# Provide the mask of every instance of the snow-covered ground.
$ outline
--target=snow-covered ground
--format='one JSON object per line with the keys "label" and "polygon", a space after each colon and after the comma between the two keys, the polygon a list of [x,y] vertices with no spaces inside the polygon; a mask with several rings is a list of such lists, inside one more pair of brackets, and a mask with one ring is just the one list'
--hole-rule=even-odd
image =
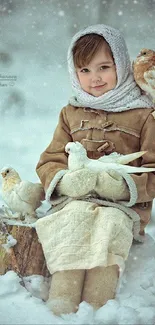
{"label": "snow-covered ground", "polygon": [[19,284],[20,279],[18,277],[13,271],[8,272],[4,275],[0,277],[0,324],[6,325],[23,324],[104,324],[115,325],[134,324],[134,325],[141,324],[145,325],[148,324],[155,325],[155,259],[155,240],[147,234],[145,244],[136,244],[132,247],[129,258],[126,264],[126,270],[122,278],[117,295],[115,300],[110,300],[105,306],[101,307],[98,311],[94,311],[92,307],[85,302],[81,303],[77,314],[63,315],[60,317],[55,316],[49,311],[41,298],[46,299],[46,296],[48,288],[48,282],[40,276],[25,277],[25,283],[27,290]]}
{"label": "snow-covered ground", "polygon": [[[71,93],[67,71],[66,52],[72,35],[81,28],[91,24],[102,23],[121,29],[125,36],[132,60],[136,57],[140,49],[145,47],[154,48],[154,42],[155,26],[154,22],[155,8],[155,0],[116,1],[78,0],[3,0],[0,3],[0,32],[1,36],[0,49],[0,62],[1,68],[0,75],[0,169],[8,164],[17,169],[23,179],[27,179],[31,181],[39,181],[35,171],[35,167],[41,153],[49,143],[56,125],[60,109],[67,104],[68,98]],[[84,302],[80,304],[79,311],[75,314],[56,317],[49,311],[41,298],[45,299],[48,289],[48,282],[40,276],[27,277],[25,281],[26,289],[19,284],[20,280],[14,272],[9,272],[0,278],[0,324],[10,325],[17,324],[106,324],[146,324],[155,325],[155,208],[154,206],[152,216],[152,221],[147,228],[147,236],[144,244],[136,244],[132,247],[123,277],[115,300],[110,301],[96,312],[89,305]],[[13,84],[1,78],[5,75],[9,76],[14,75],[16,79]],[[0,197],[0,205],[3,203]]]}

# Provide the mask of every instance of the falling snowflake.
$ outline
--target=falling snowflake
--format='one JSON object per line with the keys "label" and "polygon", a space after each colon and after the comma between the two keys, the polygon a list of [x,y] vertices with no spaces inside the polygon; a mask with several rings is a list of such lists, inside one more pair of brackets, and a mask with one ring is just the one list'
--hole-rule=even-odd
{"label": "falling snowflake", "polygon": [[1,4],[0,6],[0,10],[1,12],[5,12],[7,9],[4,5],[4,8]]}
{"label": "falling snowflake", "polygon": [[58,12],[58,15],[62,17],[65,15],[64,11],[62,10]]}
{"label": "falling snowflake", "polygon": [[122,11],[118,11],[118,15],[121,16],[123,15],[123,12]]}

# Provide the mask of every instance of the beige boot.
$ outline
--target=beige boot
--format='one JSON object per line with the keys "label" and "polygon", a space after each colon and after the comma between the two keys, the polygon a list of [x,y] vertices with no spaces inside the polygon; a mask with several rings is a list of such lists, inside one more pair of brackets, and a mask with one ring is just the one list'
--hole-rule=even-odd
{"label": "beige boot", "polygon": [[81,300],[84,278],[85,274],[85,270],[67,270],[65,271],[60,271],[53,274],[51,282],[51,286],[49,292],[49,297],[47,303],[48,308],[54,313],[54,314],[59,315],[63,313],[69,313],[76,312],[78,309],[79,304]]}
{"label": "beige boot", "polygon": [[85,280],[84,285],[82,297],[82,301],[85,301],[92,305],[95,309],[97,309],[104,305],[109,299],[113,299],[115,296],[119,273],[117,265],[111,265],[113,266],[103,267],[96,267],[92,269],[86,270]]}

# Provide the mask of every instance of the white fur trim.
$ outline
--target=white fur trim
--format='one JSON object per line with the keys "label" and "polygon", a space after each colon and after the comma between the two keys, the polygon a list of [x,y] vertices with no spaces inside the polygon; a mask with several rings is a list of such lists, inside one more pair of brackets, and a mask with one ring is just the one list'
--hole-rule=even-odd
{"label": "white fur trim", "polygon": [[119,201],[119,203],[125,206],[130,207],[134,206],[136,204],[138,196],[138,194],[137,190],[136,185],[133,179],[130,175],[131,174],[128,174],[123,171],[118,171],[119,174],[123,177],[126,182],[128,186],[130,195],[130,199],[129,202],[125,201]]}
{"label": "white fur trim", "polygon": [[[61,197],[63,196],[59,197],[61,198],[57,198],[53,199],[52,197],[51,205],[52,204],[51,208],[48,210],[46,215],[50,215],[52,212],[52,214],[59,211],[60,210],[65,207],[65,205],[74,200],[75,200],[75,199],[65,196]],[[60,199],[62,200],[59,200]]]}
{"label": "white fur trim", "polygon": [[[68,170],[59,170],[61,171],[57,172],[50,184],[46,192],[46,200],[49,202],[51,202],[51,196],[56,186],[60,180],[65,174],[69,172]],[[61,201],[62,201],[66,198],[61,197],[60,200]],[[58,203],[59,205],[59,202]]]}

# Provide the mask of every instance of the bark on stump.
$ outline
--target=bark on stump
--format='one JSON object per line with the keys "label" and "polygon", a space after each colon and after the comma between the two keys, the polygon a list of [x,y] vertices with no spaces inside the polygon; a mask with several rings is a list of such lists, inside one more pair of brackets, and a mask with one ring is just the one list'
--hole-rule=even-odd
{"label": "bark on stump", "polygon": [[38,241],[38,237],[35,228],[33,227],[21,225],[10,225],[3,219],[4,224],[8,233],[14,237],[17,241],[16,245],[12,247],[8,251],[1,245],[6,244],[0,240],[0,275],[6,274],[5,273],[10,270],[13,270],[17,272],[22,276],[27,276],[36,274],[37,275],[41,275],[45,277],[51,276],[47,268],[42,248],[41,244]]}

